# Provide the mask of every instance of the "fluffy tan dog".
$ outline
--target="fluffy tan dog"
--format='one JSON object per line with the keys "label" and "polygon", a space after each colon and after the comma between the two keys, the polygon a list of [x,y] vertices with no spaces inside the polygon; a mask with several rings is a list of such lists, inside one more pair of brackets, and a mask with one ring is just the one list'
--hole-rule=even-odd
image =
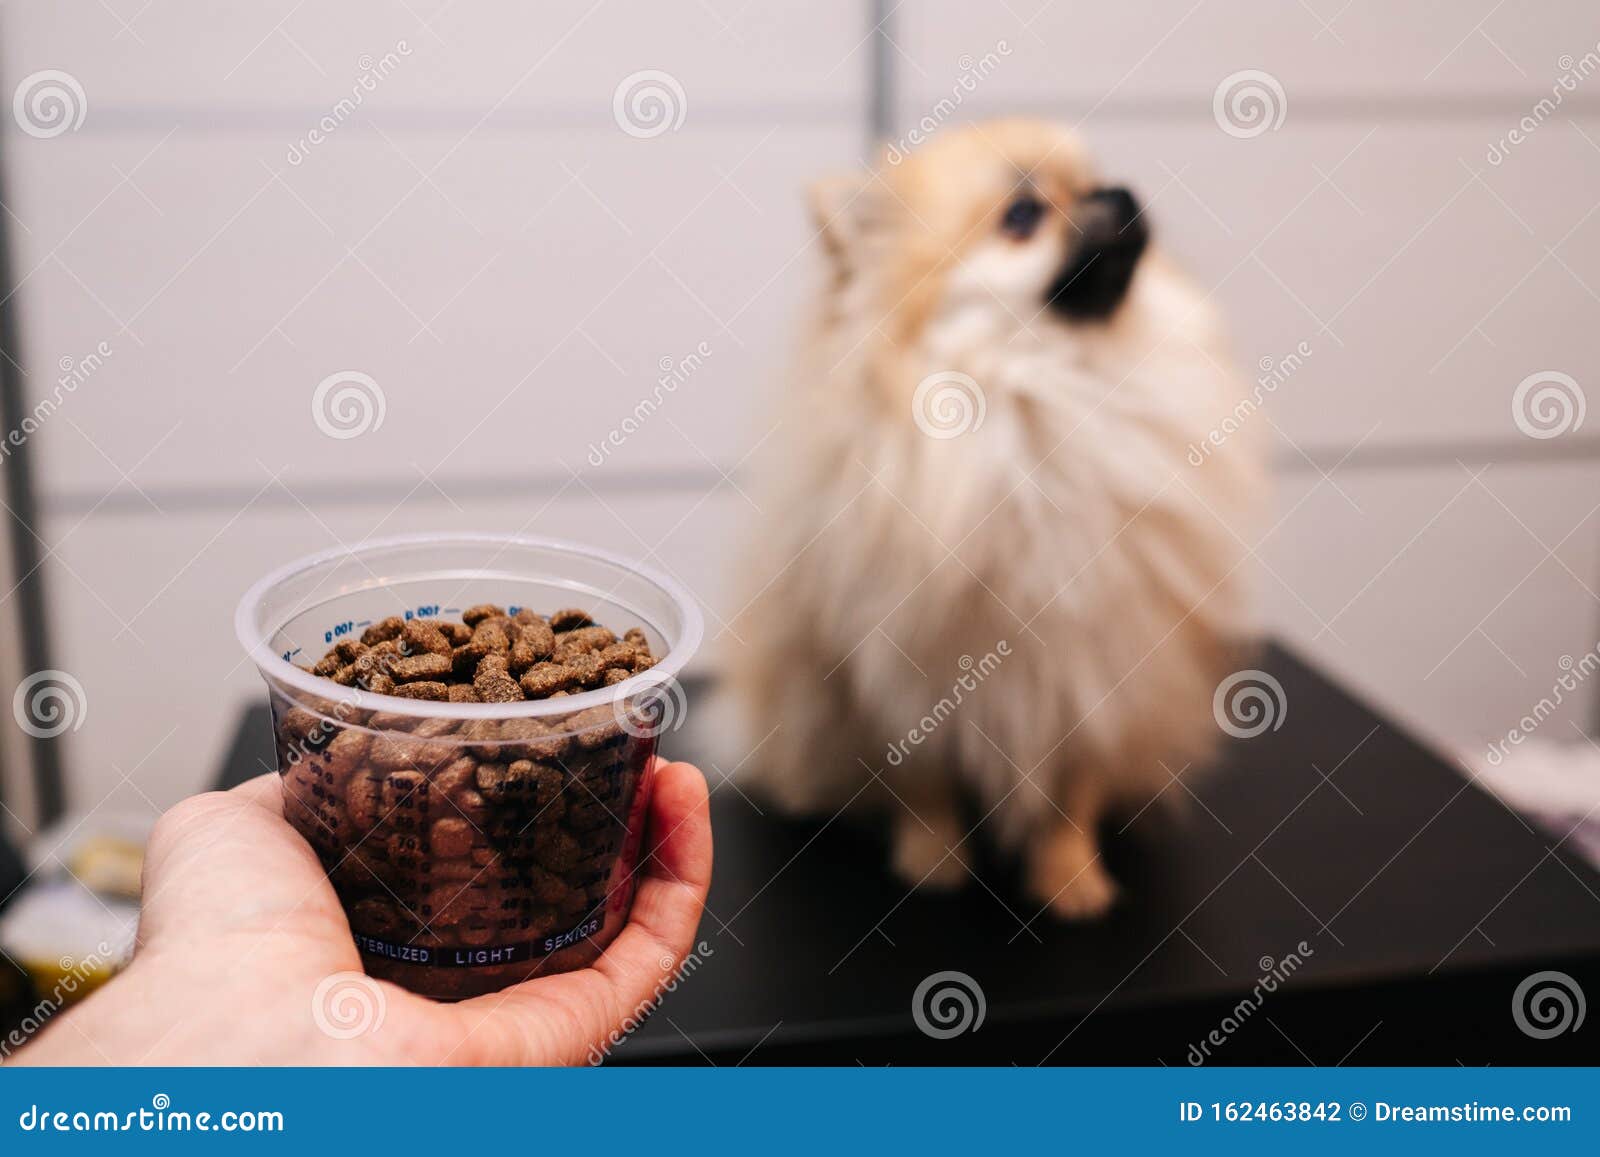
{"label": "fluffy tan dog", "polygon": [[732,686],[743,697],[756,782],[789,808],[827,813],[877,804],[890,818],[895,869],[912,884],[957,885],[969,876],[970,840],[957,803],[975,796],[983,836],[1024,856],[1031,893],[1064,918],[1101,914],[1117,891],[1099,856],[1097,828],[1110,809],[1138,808],[1209,753],[1220,733],[1211,702],[1247,624],[1241,565],[1262,480],[1248,430],[1211,438],[1242,397],[1211,307],[1148,243],[1146,219],[1131,193],[1102,184],[1076,138],[1047,124],[1009,121],[948,130],[898,164],[818,187],[813,198],[830,279],[778,432],[747,577],[749,605],[733,623]]}

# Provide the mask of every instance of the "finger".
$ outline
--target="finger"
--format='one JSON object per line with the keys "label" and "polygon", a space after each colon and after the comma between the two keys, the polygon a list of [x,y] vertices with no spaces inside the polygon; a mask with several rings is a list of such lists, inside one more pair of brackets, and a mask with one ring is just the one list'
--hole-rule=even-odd
{"label": "finger", "polygon": [[646,877],[661,876],[676,881],[691,883],[704,895],[710,884],[712,864],[712,841],[709,812],[709,792],[704,775],[693,765],[683,762],[669,763],[657,760],[651,810],[651,856],[645,867]]}
{"label": "finger", "polygon": [[[688,949],[699,923],[710,882],[713,856],[707,785],[702,773],[688,763],[657,763],[650,812],[651,851],[640,867],[638,887],[627,927],[597,964],[595,969],[629,992],[654,985]],[[671,959],[667,967],[657,967],[662,959]]]}
{"label": "finger", "polygon": [[508,990],[456,1004],[451,1011],[465,1020],[468,1034],[454,1060],[490,1064],[574,1064],[595,1057],[595,1050],[616,1028],[647,1012],[663,984],[671,978],[693,943],[710,881],[712,850],[707,788],[703,775],[689,764],[656,763],[650,810],[653,849],[644,867],[628,924],[592,969],[527,981]]}

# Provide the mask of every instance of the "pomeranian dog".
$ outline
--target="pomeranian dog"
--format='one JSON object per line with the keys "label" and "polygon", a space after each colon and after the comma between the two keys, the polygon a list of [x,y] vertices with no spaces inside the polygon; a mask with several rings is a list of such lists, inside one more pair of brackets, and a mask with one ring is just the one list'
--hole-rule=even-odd
{"label": "pomeranian dog", "polygon": [[[1101,859],[1097,830],[1109,813],[1140,808],[1207,756],[1220,734],[1211,703],[1249,620],[1242,565],[1262,477],[1248,426],[1218,437],[1243,394],[1209,303],[1150,246],[1147,219],[1132,192],[1102,182],[1075,136],[1042,123],[1007,121],[954,130],[867,175],[820,184],[811,195],[828,274],[814,330],[786,399],[747,569],[746,607],[731,624],[730,687],[742,698],[750,753],[743,774],[789,809],[825,813],[876,806],[888,813],[894,868],[912,885],[956,886],[969,876],[973,832],[1022,857],[1029,891],[1062,918],[1091,918],[1111,906],[1118,892]],[[961,809],[975,803],[980,820],[970,832]]]}

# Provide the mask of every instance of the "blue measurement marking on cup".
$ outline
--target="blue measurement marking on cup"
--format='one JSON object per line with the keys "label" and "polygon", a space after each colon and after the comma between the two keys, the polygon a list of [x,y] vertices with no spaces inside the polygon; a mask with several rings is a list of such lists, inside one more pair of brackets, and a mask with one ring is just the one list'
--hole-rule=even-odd
{"label": "blue measurement marking on cup", "polygon": [[292,661],[293,658],[301,652],[301,648],[297,647],[289,651],[282,653],[283,660],[287,662]]}
{"label": "blue measurement marking on cup", "polygon": [[[358,621],[347,620],[336,623],[323,631],[324,643],[330,645],[337,640],[353,635],[358,631],[372,625],[372,619]],[[453,608],[441,608],[439,604],[422,604],[402,611],[401,616],[404,620],[437,618],[442,614],[455,614],[460,613]],[[298,648],[284,656],[286,660],[299,652]]]}

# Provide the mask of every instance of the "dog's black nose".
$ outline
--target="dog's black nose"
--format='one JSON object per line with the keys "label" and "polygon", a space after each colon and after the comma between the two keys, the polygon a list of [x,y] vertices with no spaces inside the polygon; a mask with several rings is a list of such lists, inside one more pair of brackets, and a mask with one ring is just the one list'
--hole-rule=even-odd
{"label": "dog's black nose", "polygon": [[1137,265],[1149,239],[1148,224],[1139,201],[1126,187],[1103,187],[1081,197],[1072,216],[1078,232],[1065,265],[1047,293],[1047,303],[1057,313],[1070,319],[1093,320],[1108,317],[1124,299]]}
{"label": "dog's black nose", "polygon": [[1131,228],[1143,226],[1142,207],[1132,192],[1124,187],[1117,186],[1098,189],[1084,198],[1085,202],[1101,208],[1109,215],[1110,221],[1119,235]]}

